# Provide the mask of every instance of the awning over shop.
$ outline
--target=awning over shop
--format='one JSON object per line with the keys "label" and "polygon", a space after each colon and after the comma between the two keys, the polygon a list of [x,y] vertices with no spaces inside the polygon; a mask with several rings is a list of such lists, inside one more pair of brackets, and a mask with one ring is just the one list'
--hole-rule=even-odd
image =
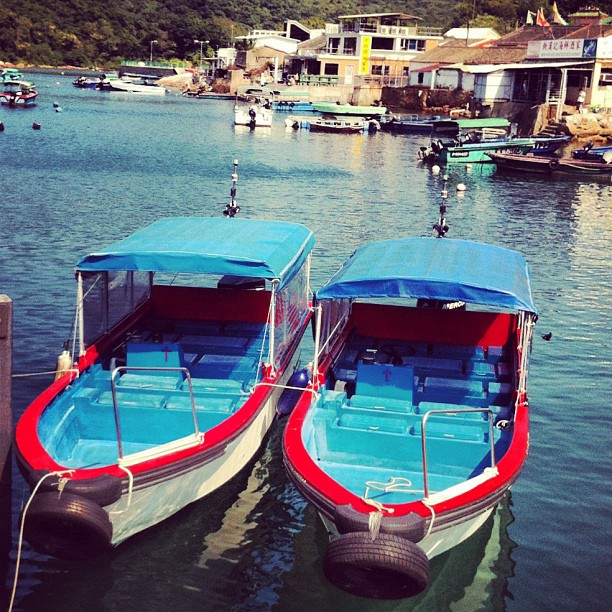
{"label": "awning over shop", "polygon": [[489,64],[479,65],[457,64],[448,65],[444,68],[454,68],[466,73],[479,74],[486,74],[506,70],[520,70],[529,69],[556,68],[560,69],[565,68],[577,68],[581,67],[588,68],[593,66],[594,61],[562,61],[552,62],[548,61],[546,62],[532,62],[505,64]]}

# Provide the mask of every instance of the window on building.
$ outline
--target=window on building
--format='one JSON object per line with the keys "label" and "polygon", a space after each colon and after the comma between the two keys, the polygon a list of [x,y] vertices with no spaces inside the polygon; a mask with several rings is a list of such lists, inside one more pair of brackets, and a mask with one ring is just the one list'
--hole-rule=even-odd
{"label": "window on building", "polygon": [[426,44],[426,40],[414,39],[401,39],[400,47],[402,51],[410,50],[421,51],[425,51]]}
{"label": "window on building", "polygon": [[339,65],[335,63],[326,63],[324,67],[324,74],[327,75],[332,75],[334,76],[339,74]]}
{"label": "window on building", "polygon": [[383,66],[381,65],[372,65],[371,68],[371,74],[374,75],[382,75],[383,73]]}
{"label": "window on building", "polygon": [[327,52],[331,54],[337,54],[340,44],[340,38],[332,37],[331,36],[328,40],[328,45]]}
{"label": "window on building", "polygon": [[423,72],[419,72],[418,74],[417,72],[417,82],[419,85],[424,84],[424,74]]}
{"label": "window on building", "polygon": [[392,38],[372,37],[372,43],[371,48],[377,50],[387,50],[391,51],[393,48],[394,39]]}
{"label": "window on building", "polygon": [[344,40],[343,49],[343,53],[347,55],[355,55],[357,46],[357,37],[345,37]]}

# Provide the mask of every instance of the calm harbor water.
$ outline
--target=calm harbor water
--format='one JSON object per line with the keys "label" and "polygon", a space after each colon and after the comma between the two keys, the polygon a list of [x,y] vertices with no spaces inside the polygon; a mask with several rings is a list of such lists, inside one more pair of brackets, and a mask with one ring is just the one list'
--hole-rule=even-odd
{"label": "calm harbor water", "polygon": [[[461,546],[432,561],[430,589],[414,600],[375,602],[346,595],[324,582],[321,566],[326,536],[317,518],[286,478],[280,453],[283,422],[279,420],[254,462],[223,489],[98,559],[74,564],[39,555],[24,544],[14,610],[52,611],[229,610],[235,611],[546,610],[608,610],[610,605],[610,492],[609,423],[612,300],[611,293],[612,186],[608,183],[503,176],[490,168],[450,170],[448,211],[449,237],[480,240],[520,250],[531,264],[535,301],[540,313],[532,357],[530,385],[531,439],[529,460],[510,497],[484,527]],[[234,128],[231,102],[184,99],[180,96],[144,97],[77,90],[66,76],[31,75],[41,91],[36,109],[0,109],[1,132],[0,291],[14,299],[14,367],[16,374],[49,371],[71,329],[75,291],[72,269],[78,258],[164,216],[220,216],[229,198],[233,159],[239,159],[238,203],[241,217],[292,220],[308,225],[318,238],[313,260],[313,288],[319,288],[353,250],[365,241],[411,235],[427,236],[437,218],[442,179],[415,161],[423,138],[385,134],[341,136],[286,130],[280,113],[269,131]],[[6,609],[15,574],[19,512],[29,493],[15,468],[13,476],[12,543],[0,549],[0,609]],[[14,379],[14,420],[49,382],[49,377]],[[302,358],[308,361],[310,346],[305,338]],[[458,182],[467,185],[464,195],[454,191]],[[550,330],[554,335],[549,343],[539,337]]]}

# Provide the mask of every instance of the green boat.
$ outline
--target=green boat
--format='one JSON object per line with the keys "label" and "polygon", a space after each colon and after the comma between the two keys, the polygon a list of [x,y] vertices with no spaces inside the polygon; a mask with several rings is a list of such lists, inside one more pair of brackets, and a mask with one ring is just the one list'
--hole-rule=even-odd
{"label": "green boat", "polygon": [[332,102],[313,102],[312,104],[313,110],[325,114],[340,116],[350,116],[373,117],[384,115],[388,109],[383,106],[356,106],[348,104],[340,104]]}
{"label": "green boat", "polygon": [[569,140],[567,136],[536,136],[514,137],[510,135],[511,125],[507,119],[494,118],[474,119],[444,120],[435,122],[432,131],[430,147],[422,147],[419,153],[420,160],[443,165],[461,163],[493,163],[487,153],[496,153],[525,154],[530,152],[536,155],[549,156]]}

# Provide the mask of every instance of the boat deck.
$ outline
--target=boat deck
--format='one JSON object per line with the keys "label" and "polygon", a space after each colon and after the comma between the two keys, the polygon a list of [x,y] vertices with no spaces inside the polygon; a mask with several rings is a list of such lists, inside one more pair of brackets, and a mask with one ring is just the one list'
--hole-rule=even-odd
{"label": "boat deck", "polygon": [[[448,488],[480,473],[490,465],[490,413],[494,420],[510,418],[513,395],[513,369],[510,346],[487,347],[431,343],[360,336],[354,334],[334,366],[335,390],[324,390],[313,415],[312,438],[306,441],[309,451],[323,470],[357,495],[363,496],[369,483],[380,483],[368,495],[385,503],[404,503],[422,497],[424,484],[422,456],[422,424],[424,416],[432,410],[448,411],[428,416],[425,430],[430,494]],[[496,458],[503,456],[510,434],[494,428]],[[379,489],[395,478],[408,479],[410,484],[385,492]]]}
{"label": "boat deck", "polygon": [[[94,467],[116,463],[118,450],[111,381],[112,366],[125,364],[126,370],[116,380],[116,396],[124,455],[142,451],[194,433],[194,423],[189,382],[180,370],[132,370],[128,368],[187,368],[190,374],[199,430],[204,433],[219,424],[239,409],[250,396],[250,390],[255,383],[264,339],[264,323],[205,321],[165,321],[158,319],[146,331],[126,342],[116,352],[124,357],[109,365],[96,364],[86,373],[44,413],[39,427],[41,439],[59,463],[68,467]],[[63,417],[73,421],[70,427],[57,427]],[[61,430],[64,434],[58,440],[56,432]]]}

